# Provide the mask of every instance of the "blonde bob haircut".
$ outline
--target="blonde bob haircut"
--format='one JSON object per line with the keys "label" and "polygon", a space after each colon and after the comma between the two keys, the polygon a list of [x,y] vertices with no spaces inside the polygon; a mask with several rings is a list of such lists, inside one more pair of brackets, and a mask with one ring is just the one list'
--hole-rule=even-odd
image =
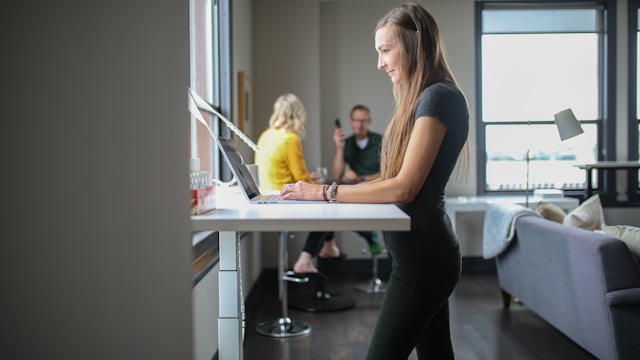
{"label": "blonde bob haircut", "polygon": [[305,135],[306,112],[303,104],[298,97],[290,93],[285,93],[277,98],[274,104],[273,111],[269,123],[269,127],[276,129],[282,129],[294,132],[302,139]]}

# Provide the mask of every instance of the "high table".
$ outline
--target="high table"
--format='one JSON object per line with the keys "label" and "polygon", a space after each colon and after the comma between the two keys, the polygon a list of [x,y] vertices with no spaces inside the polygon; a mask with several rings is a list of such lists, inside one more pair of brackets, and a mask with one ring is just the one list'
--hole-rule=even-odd
{"label": "high table", "polygon": [[586,171],[586,179],[585,200],[592,196],[593,192],[592,171],[594,169],[610,169],[614,170],[631,169],[640,169],[640,161],[597,161],[599,162],[584,164],[576,164],[575,166]]}
{"label": "high table", "polygon": [[[449,197],[445,199],[445,206],[446,212],[450,219],[453,228],[459,234],[456,227],[456,218],[458,213],[471,212],[477,212],[484,213],[491,204],[498,203],[505,203],[518,204],[525,206],[527,200],[525,196],[497,196],[471,196]],[[529,196],[528,203],[529,208],[535,209],[539,201],[543,201],[555,204],[567,212],[571,211],[579,205],[579,200],[575,198],[557,196],[553,197]],[[481,238],[464,239],[460,236],[461,249],[461,253],[463,257],[479,255],[476,250],[468,250],[471,249],[477,249]]]}
{"label": "high table", "polygon": [[456,215],[460,212],[485,212],[489,205],[495,203],[507,203],[518,204],[524,206],[527,202],[530,208],[535,209],[538,203],[542,201],[555,204],[566,211],[572,210],[579,205],[578,199],[560,196],[554,197],[530,196],[528,200],[523,196],[462,196],[458,197],[445,198],[445,208],[454,229],[456,228]]}
{"label": "high table", "polygon": [[239,262],[239,233],[247,231],[325,231],[329,229],[337,231],[379,230],[384,231],[404,231],[410,229],[410,217],[393,204],[344,204],[340,203],[304,204],[267,204],[249,205],[236,188],[217,188],[216,193],[216,209],[206,214],[191,217],[191,228],[193,232],[206,231],[219,231],[219,306],[218,329],[218,356],[220,360],[243,359],[241,304]]}

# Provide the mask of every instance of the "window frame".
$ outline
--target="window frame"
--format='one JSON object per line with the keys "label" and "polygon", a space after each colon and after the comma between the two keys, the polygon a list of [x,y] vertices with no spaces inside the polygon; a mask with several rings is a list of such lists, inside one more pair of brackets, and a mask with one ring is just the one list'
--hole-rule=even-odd
{"label": "window frame", "polygon": [[[232,104],[231,47],[231,0],[191,0],[190,5],[191,17],[190,22],[194,22],[194,13],[199,7],[195,5],[196,1],[201,1],[205,9],[209,6],[211,13],[203,15],[210,18],[210,24],[204,25],[204,30],[212,32],[205,34],[196,34],[200,29],[191,23],[190,56],[190,87],[206,100],[219,112],[227,118],[231,118],[233,109]],[[190,154],[194,153],[208,162],[200,165],[203,171],[210,170],[210,177],[226,181],[232,177],[228,168],[222,165],[220,154],[216,145],[206,129],[191,115]],[[209,114],[203,113],[213,132],[224,137],[230,137],[231,132],[223,121]],[[197,64],[201,67],[196,69],[195,59],[196,51],[210,52],[205,55],[206,59],[205,64]],[[206,140],[207,144],[197,144]],[[200,78],[204,75],[212,78]],[[196,45],[197,41],[204,41]],[[207,68],[203,72],[202,68]],[[203,151],[208,154],[203,155]]]}
{"label": "window frame", "polygon": [[[630,80],[628,83],[628,133],[627,145],[628,153],[627,155],[629,160],[638,160],[640,151],[639,146],[639,140],[640,116],[638,116],[637,100],[640,85],[637,78],[638,72],[638,42],[639,22],[638,15],[640,11],[640,0],[628,0],[628,52],[628,77]],[[629,203],[637,205],[640,201],[640,184],[637,171],[627,171],[627,191]]]}
{"label": "window frame", "polygon": [[[233,118],[232,71],[231,46],[232,40],[231,28],[232,14],[232,7],[231,0],[211,0],[219,4],[220,10],[220,37],[219,41],[220,46],[218,56],[220,64],[219,81],[220,86],[218,110],[223,115],[229,119]],[[218,170],[221,175],[220,179],[224,181],[230,180],[232,176],[230,169],[225,166],[221,166],[221,162],[218,160]],[[222,120],[218,119],[218,126],[220,129],[220,136],[231,138],[231,131]],[[220,159],[220,153],[216,146],[213,150],[215,154],[215,158]]]}
{"label": "window frame", "polygon": [[[496,125],[492,123],[483,122],[482,65],[482,18],[483,10],[496,7],[505,8],[514,8],[549,9],[580,5],[585,6],[597,6],[603,8],[603,35],[600,40],[603,51],[599,60],[602,64],[599,75],[600,81],[600,118],[595,120],[581,121],[585,124],[592,123],[596,124],[597,130],[597,160],[615,160],[615,135],[616,131],[615,118],[616,81],[615,74],[616,35],[615,18],[616,11],[615,0],[603,0],[581,1],[577,0],[555,1],[494,1],[476,1],[475,6],[476,83],[476,132],[478,148],[477,187],[477,195],[524,194],[524,190],[487,190],[487,176],[486,129],[487,125]],[[598,175],[598,189],[602,201],[608,203],[616,202],[615,172],[600,171]],[[565,191],[565,196],[582,197],[584,192],[576,190]],[[536,122],[536,125],[554,124],[550,122]],[[509,122],[500,122],[500,125],[514,125]]]}

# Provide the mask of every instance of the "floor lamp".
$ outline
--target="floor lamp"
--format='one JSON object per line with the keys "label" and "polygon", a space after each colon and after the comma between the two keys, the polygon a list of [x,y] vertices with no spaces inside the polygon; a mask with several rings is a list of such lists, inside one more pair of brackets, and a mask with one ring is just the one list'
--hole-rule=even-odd
{"label": "floor lamp", "polygon": [[[583,133],[584,132],[579,122],[570,108],[559,112],[554,115],[555,122],[561,141],[569,139]],[[529,166],[530,158],[529,149],[527,149],[526,156],[526,174],[525,197],[525,206],[529,207]]]}

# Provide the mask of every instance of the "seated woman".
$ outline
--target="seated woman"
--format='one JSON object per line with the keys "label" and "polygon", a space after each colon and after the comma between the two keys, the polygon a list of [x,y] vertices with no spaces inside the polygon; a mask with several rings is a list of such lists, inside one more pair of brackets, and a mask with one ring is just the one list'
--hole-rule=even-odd
{"label": "seated woman", "polygon": [[[303,104],[294,94],[286,93],[276,99],[268,128],[260,135],[257,144],[261,151],[255,153],[255,162],[258,166],[261,190],[279,190],[287,183],[294,183],[300,180],[316,184],[321,177],[319,173],[308,173],[302,149],[301,140],[305,135],[306,112]],[[342,255],[336,244],[333,232],[310,232],[304,248],[294,266],[293,271],[299,273],[316,273],[317,270],[313,264],[313,256],[319,255],[325,258],[338,258]]]}

